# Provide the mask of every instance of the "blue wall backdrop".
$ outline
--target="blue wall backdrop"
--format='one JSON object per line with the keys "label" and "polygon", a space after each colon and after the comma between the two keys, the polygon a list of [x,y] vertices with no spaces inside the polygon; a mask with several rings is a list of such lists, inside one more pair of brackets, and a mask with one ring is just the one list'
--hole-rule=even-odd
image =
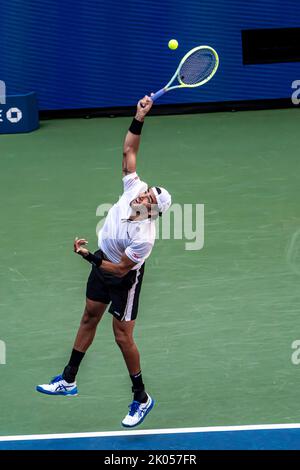
{"label": "blue wall backdrop", "polygon": [[[216,48],[220,56],[220,68],[213,80],[206,85],[197,89],[171,92],[163,97],[158,103],[184,103],[279,98],[291,97],[291,82],[300,78],[300,63],[286,63],[244,66],[242,60],[241,29],[300,27],[300,1],[285,0],[183,0],[0,0],[0,79],[6,81],[8,93],[37,91],[40,110],[105,107],[134,105],[141,96],[162,87],[174,71],[181,57],[190,49],[200,44],[208,44]],[[176,51],[170,51],[167,46],[169,38],[177,38],[180,45]]]}

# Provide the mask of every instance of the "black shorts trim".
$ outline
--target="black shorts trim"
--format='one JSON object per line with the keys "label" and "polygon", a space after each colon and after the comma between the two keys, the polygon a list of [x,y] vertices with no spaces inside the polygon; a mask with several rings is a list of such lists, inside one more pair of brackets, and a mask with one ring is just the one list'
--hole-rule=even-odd
{"label": "black shorts trim", "polygon": [[87,282],[86,293],[86,297],[91,300],[101,302],[106,304],[110,303],[109,312],[116,318],[121,321],[130,321],[136,319],[138,311],[139,297],[143,279],[145,263],[139,269],[129,271],[124,277],[120,278],[105,272],[99,268],[93,266]]}

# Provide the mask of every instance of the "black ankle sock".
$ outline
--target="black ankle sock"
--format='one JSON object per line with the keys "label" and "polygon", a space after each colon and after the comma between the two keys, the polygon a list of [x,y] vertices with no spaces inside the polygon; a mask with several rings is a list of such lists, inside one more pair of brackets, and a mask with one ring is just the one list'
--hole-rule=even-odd
{"label": "black ankle sock", "polygon": [[71,383],[75,382],[77,371],[78,373],[78,367],[67,365],[64,369],[62,376],[62,377],[66,382]]}
{"label": "black ankle sock", "polygon": [[148,399],[148,396],[144,390],[140,392],[135,392],[133,389],[134,393],[134,400],[139,402],[142,403],[146,403]]}
{"label": "black ankle sock", "polygon": [[62,376],[65,381],[69,383],[73,383],[75,380],[77,372],[78,372],[79,366],[85,354],[85,353],[73,349],[70,358],[68,365],[65,368],[63,372]]}
{"label": "black ankle sock", "polygon": [[72,350],[72,351],[68,365],[79,368],[81,362],[85,354],[84,352],[81,352],[75,349]]}
{"label": "black ankle sock", "polygon": [[130,376],[132,383],[132,391],[134,394],[134,400],[143,403],[147,402],[148,397],[145,391],[144,382],[143,384],[142,375],[140,371],[139,373],[134,375],[130,375]]}

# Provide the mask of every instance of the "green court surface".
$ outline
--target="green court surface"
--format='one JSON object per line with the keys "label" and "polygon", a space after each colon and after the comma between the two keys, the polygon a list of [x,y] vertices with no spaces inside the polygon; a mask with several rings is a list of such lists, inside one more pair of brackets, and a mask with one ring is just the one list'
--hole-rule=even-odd
{"label": "green court surface", "polygon": [[[135,337],[141,353],[143,373],[147,388],[158,402],[142,426],[147,429],[248,424],[291,423],[300,421],[299,393],[300,367],[292,363],[292,342],[300,338],[300,204],[299,114],[297,109],[286,110],[149,117],[144,127],[138,162],[138,173],[148,184],[165,185],[173,195],[173,203],[205,204],[205,241],[203,249],[196,251],[185,250],[186,240],[158,240],[146,267]],[[116,202],[121,191],[121,164],[123,139],[131,118],[43,121],[39,131],[28,135],[2,136],[0,144],[1,153],[0,194],[1,199],[0,309],[0,339],[6,343],[6,364],[0,364],[0,435],[121,430],[120,421],[125,415],[131,398],[130,383],[123,359],[113,339],[110,314],[106,314],[99,326],[97,336],[82,365],[78,378],[79,396],[72,398],[42,396],[35,391],[36,384],[47,382],[61,371],[68,359],[84,305],[85,287],[89,266],[71,251],[75,235],[88,237],[90,248],[96,248],[97,205]]]}

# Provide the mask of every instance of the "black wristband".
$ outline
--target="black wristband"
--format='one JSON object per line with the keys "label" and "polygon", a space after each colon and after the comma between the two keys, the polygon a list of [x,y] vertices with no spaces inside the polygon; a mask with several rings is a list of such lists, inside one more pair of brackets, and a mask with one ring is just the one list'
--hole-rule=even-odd
{"label": "black wristband", "polygon": [[132,121],[131,126],[130,124],[129,130],[130,132],[136,135],[140,135],[141,133],[144,122],[138,120],[134,118]]}
{"label": "black wristband", "polygon": [[89,262],[97,267],[100,267],[102,263],[102,257],[93,254],[89,252],[86,256],[80,253],[83,258]]}

